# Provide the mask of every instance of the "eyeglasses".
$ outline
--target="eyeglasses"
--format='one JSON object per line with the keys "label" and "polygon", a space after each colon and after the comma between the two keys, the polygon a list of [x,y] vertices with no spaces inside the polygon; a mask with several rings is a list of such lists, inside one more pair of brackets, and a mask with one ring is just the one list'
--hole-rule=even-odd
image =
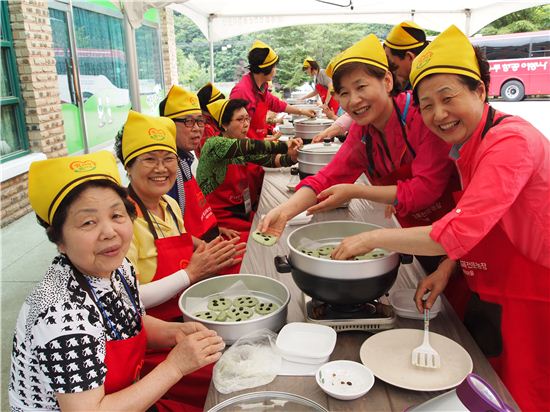
{"label": "eyeglasses", "polygon": [[169,168],[174,167],[177,163],[177,156],[171,155],[161,158],[154,157],[154,156],[147,155],[143,157],[138,157],[137,159],[143,166],[147,168],[152,169],[162,164],[164,167]]}
{"label": "eyeglasses", "polygon": [[243,116],[245,117],[240,117],[232,120],[235,121],[236,121],[240,123],[249,122],[250,122],[251,118],[248,116]]}
{"label": "eyeglasses", "polygon": [[205,120],[201,118],[197,119],[191,118],[176,118],[172,119],[174,122],[183,123],[185,127],[189,128],[193,128],[196,124],[199,128],[205,126]]}

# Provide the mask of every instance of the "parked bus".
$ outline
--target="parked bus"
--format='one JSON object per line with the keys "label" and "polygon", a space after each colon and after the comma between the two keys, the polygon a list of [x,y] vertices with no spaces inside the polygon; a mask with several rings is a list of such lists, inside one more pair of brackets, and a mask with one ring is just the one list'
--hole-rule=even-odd
{"label": "parked bus", "polygon": [[475,37],[471,38],[472,44],[481,47],[490,63],[491,77],[489,92],[489,96],[500,97],[508,101],[521,101],[525,96],[536,95],[550,95],[550,30],[546,31]]}

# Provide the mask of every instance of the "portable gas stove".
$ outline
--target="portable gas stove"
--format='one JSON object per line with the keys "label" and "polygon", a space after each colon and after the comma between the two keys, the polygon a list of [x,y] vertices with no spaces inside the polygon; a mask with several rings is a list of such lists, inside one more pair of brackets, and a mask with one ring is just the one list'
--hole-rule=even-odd
{"label": "portable gas stove", "polygon": [[374,301],[356,305],[334,305],[315,300],[303,293],[302,293],[306,316],[306,322],[320,324],[328,326],[332,328],[337,332],[354,330],[365,331],[373,333],[393,328],[396,320],[396,316],[393,309],[385,295]]}

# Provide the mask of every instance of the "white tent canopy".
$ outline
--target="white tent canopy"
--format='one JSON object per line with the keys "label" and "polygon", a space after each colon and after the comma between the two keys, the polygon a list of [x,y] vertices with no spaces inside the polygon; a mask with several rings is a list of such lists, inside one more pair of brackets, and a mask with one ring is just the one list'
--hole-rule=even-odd
{"label": "white tent canopy", "polygon": [[512,0],[497,1],[493,0],[366,0],[274,0],[270,1],[244,0],[176,0],[171,8],[185,15],[194,21],[210,42],[222,40],[238,35],[280,27],[308,24],[339,23],[375,23],[396,24],[404,20],[413,20],[423,28],[441,32],[450,25],[455,24],[468,35],[473,34],[496,19],[513,12],[538,5],[548,4],[546,1]]}

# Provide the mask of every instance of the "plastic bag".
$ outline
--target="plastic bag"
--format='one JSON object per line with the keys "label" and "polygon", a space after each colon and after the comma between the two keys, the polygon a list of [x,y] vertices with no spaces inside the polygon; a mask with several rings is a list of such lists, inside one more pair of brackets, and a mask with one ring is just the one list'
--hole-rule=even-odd
{"label": "plastic bag", "polygon": [[276,377],[281,367],[282,359],[275,346],[277,334],[270,330],[266,329],[261,329],[250,333],[240,338],[228,349],[225,352],[215,365],[213,373],[213,382],[216,388],[220,393],[227,394],[236,391],[268,384]]}

